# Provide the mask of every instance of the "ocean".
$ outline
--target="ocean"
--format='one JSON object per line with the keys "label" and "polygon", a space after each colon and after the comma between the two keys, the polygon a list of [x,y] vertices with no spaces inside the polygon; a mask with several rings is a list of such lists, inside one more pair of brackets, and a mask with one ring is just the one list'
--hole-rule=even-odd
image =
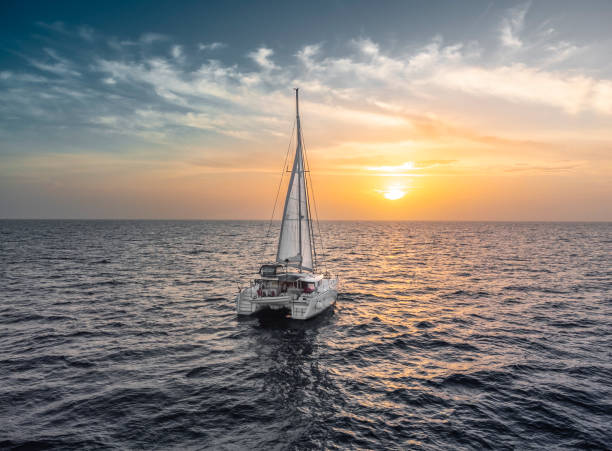
{"label": "ocean", "polygon": [[240,285],[244,286],[262,261],[273,254],[278,223],[266,250],[262,243],[269,223],[254,221],[147,221],[1,220],[0,225],[0,449],[210,449],[214,450],[371,449],[459,450],[484,449],[610,449],[612,439],[612,223],[379,222],[321,222],[325,269],[341,278],[337,306],[314,319],[300,323],[277,316],[236,317],[234,299]]}

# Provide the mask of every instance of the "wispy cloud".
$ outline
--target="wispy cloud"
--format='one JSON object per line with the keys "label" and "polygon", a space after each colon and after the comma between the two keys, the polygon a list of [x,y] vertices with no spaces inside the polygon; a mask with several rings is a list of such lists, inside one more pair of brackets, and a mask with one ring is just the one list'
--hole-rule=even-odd
{"label": "wispy cloud", "polygon": [[434,84],[480,96],[491,96],[514,102],[523,102],[547,105],[553,107],[560,108],[568,113],[573,114],[583,111],[592,111],[604,114],[612,114],[612,98],[609,94],[609,90],[612,80],[598,80],[588,76],[568,73],[544,71],[518,63],[508,66],[502,66],[494,68],[487,68],[471,66],[463,66],[439,71],[428,81]]}
{"label": "wispy cloud", "polygon": [[585,161],[558,161],[556,162],[526,163],[516,163],[510,166],[503,168],[504,171],[508,173],[532,173],[539,174],[568,173],[585,166]]}
{"label": "wispy cloud", "polygon": [[509,9],[507,16],[503,18],[500,29],[500,39],[502,44],[507,47],[514,48],[518,48],[522,47],[523,43],[520,37],[520,34],[524,26],[525,17],[530,7],[530,3],[526,3],[515,8]]}
{"label": "wispy cloud", "polygon": [[143,33],[140,37],[140,42],[147,44],[151,44],[155,42],[161,41],[165,41],[169,39],[167,36],[159,33],[149,32],[145,33]]}
{"label": "wispy cloud", "polygon": [[60,21],[56,21],[51,23],[41,22],[43,21],[39,21],[35,23],[40,27],[53,32],[64,34],[68,34],[68,32],[64,23]]}
{"label": "wispy cloud", "polygon": [[47,47],[44,50],[48,58],[44,61],[36,59],[28,59],[31,65],[40,70],[53,73],[62,76],[81,76],[80,72],[74,69],[74,65],[69,60],[58,55],[56,51]]}
{"label": "wispy cloud", "polygon": [[273,49],[262,47],[254,51],[249,53],[248,56],[260,66],[264,69],[269,70],[277,68],[277,67],[274,63],[270,58],[274,53]]}
{"label": "wispy cloud", "polygon": [[201,51],[211,51],[218,50],[227,46],[226,44],[219,42],[214,42],[206,44],[202,43],[198,44],[198,49]]}
{"label": "wispy cloud", "polygon": [[561,41],[557,42],[554,42],[548,45],[546,49],[550,52],[550,56],[546,57],[544,60],[546,64],[556,64],[561,63],[565,61],[574,56],[580,52],[580,47],[567,41]]}
{"label": "wispy cloud", "polygon": [[307,45],[302,48],[298,51],[296,55],[299,60],[308,68],[312,68],[313,64],[313,58],[320,52],[321,48],[321,44],[315,44],[313,45]]}
{"label": "wispy cloud", "polygon": [[384,172],[397,172],[413,170],[415,169],[415,162],[409,161],[402,164],[394,166],[386,166],[370,167],[366,168],[371,171]]}
{"label": "wispy cloud", "polygon": [[182,59],[183,55],[183,50],[181,46],[179,45],[173,45],[171,49],[171,54],[173,57],[174,58],[178,60]]}
{"label": "wispy cloud", "polygon": [[78,33],[80,37],[87,41],[92,41],[94,38],[94,29],[88,26],[84,25],[79,27],[78,28]]}
{"label": "wispy cloud", "polygon": [[382,166],[366,167],[367,171],[372,171],[383,175],[394,176],[420,176],[419,171],[435,168],[441,166],[446,166],[455,164],[458,160],[421,160],[419,161],[408,161],[398,165],[390,166]]}

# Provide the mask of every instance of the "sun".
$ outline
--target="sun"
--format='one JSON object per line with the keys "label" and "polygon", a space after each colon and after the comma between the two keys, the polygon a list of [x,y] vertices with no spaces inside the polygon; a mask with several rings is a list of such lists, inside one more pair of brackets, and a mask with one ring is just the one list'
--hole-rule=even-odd
{"label": "sun", "polygon": [[402,190],[397,187],[392,187],[384,191],[384,196],[386,199],[393,200],[397,200],[403,198],[406,193]]}

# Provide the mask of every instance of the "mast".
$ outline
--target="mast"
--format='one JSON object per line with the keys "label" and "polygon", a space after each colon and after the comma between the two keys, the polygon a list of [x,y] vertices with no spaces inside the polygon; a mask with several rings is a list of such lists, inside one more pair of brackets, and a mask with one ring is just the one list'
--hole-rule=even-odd
{"label": "mast", "polygon": [[[302,218],[302,209],[301,211],[302,203],[301,198],[303,178],[304,173],[303,171],[304,167],[302,162],[302,171],[301,175],[298,175],[298,219],[299,241],[299,256],[300,258],[299,269],[301,272],[303,260],[302,249],[302,228],[301,224]],[[299,157],[302,160],[301,149],[302,151],[301,140],[301,129],[299,113],[299,109],[298,94],[299,88],[295,88],[296,100],[296,112],[297,134],[297,142],[296,159],[298,150],[300,153]]]}
{"label": "mast", "polygon": [[277,262],[293,266],[300,270],[304,269],[314,271],[314,258],[313,233],[310,221],[310,208],[308,188],[305,178],[306,171],[304,158],[301,125],[299,111],[299,91],[296,87],[296,108],[297,144],[284,207],[277,253]]}

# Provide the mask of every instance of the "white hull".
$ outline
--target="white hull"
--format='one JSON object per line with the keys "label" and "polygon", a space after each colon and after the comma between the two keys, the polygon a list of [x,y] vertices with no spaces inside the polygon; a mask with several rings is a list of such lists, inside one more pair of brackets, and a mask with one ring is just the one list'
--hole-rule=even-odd
{"label": "white hull", "polygon": [[256,288],[251,287],[243,289],[236,297],[236,307],[238,315],[250,315],[265,309],[277,310],[284,309],[289,310],[292,319],[305,320],[313,317],[321,313],[336,303],[337,295],[337,279],[323,279],[320,289],[310,294],[303,293],[300,295],[296,294],[277,296],[258,296]]}

